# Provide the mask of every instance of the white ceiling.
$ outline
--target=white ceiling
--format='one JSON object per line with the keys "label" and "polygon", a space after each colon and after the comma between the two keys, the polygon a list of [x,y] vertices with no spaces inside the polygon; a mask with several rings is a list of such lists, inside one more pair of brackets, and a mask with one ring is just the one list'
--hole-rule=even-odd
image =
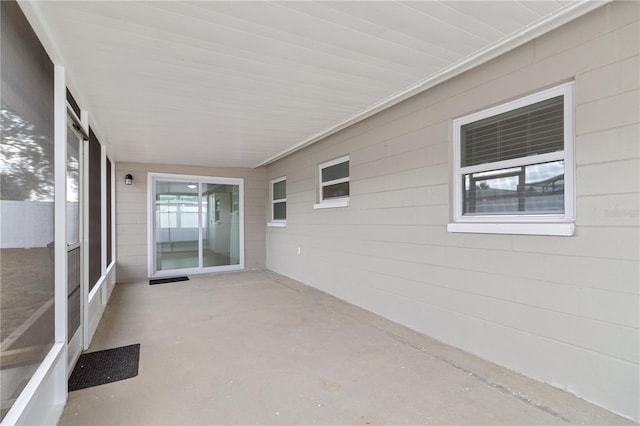
{"label": "white ceiling", "polygon": [[575,2],[555,1],[519,1],[319,2],[180,2],[42,1],[23,6],[33,23],[34,16],[68,71],[74,93],[98,124],[99,136],[106,141],[113,161],[252,167],[309,142],[422,89],[468,64],[490,57],[492,52],[527,39],[519,36],[524,30],[548,25],[577,7]]}

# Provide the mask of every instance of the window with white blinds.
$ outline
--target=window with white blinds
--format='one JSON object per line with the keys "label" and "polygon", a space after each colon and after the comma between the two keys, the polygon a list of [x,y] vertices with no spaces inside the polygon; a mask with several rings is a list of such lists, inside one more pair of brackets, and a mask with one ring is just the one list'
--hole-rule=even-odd
{"label": "window with white blinds", "polygon": [[573,84],[569,83],[454,120],[454,156],[455,172],[454,208],[456,221],[536,222],[570,220],[574,218],[573,127]]}
{"label": "window with white blinds", "polygon": [[350,159],[348,155],[318,165],[319,191],[319,203],[315,204],[314,208],[346,207],[349,205],[350,185]]}
{"label": "window with white blinds", "polygon": [[464,125],[461,130],[462,160],[462,166],[468,166],[506,160],[564,150],[564,123],[563,96],[558,96],[553,98]]}

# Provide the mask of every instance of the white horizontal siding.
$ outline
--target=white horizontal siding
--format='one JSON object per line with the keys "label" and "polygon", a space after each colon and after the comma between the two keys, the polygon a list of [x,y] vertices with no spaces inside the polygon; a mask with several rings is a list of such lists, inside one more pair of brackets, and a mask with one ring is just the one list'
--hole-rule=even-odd
{"label": "white horizontal siding", "polygon": [[[439,339],[559,387],[638,421],[639,375],[640,227],[639,78],[638,73],[640,4],[616,1],[509,53],[400,104],[269,166],[267,179],[287,175],[287,228],[267,228],[267,267],[342,298]],[[451,220],[451,119],[570,80],[575,80],[576,107],[577,219],[574,237],[532,236],[447,233],[446,224]],[[349,208],[314,211],[317,194],[317,164],[349,153],[352,183]]]}
{"label": "white horizontal siding", "polygon": [[[264,169],[200,167],[173,165],[160,165],[137,163],[117,163],[115,172],[116,180],[116,192],[117,280],[122,283],[146,280],[148,274],[147,223],[148,219],[147,206],[147,173],[150,172],[240,178],[244,178],[245,238],[245,269],[265,268],[265,235],[264,231],[266,195],[266,174]],[[134,178],[133,185],[128,186],[124,184],[123,176],[130,172]]]}

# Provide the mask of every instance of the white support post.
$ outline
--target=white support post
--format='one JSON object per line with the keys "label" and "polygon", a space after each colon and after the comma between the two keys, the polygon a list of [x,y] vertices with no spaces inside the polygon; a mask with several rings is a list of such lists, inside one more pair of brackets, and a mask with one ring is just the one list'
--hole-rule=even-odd
{"label": "white support post", "polygon": [[107,204],[107,190],[106,169],[107,165],[106,158],[106,148],[103,141],[101,145],[101,275],[100,304],[103,305],[106,303],[106,293],[107,281],[106,279],[107,271],[107,212],[106,208]]}
{"label": "white support post", "polygon": [[66,97],[65,74],[64,68],[60,66],[55,66],[54,83],[54,144],[55,148],[54,161],[55,203],[54,214],[55,264],[55,341],[66,343],[67,337],[66,317],[67,311],[66,283],[67,277],[66,222],[66,145]]}
{"label": "white support post", "polygon": [[[89,190],[88,179],[89,173],[88,158],[89,148],[88,141],[82,141],[82,150],[83,153],[80,167],[82,168],[82,189],[81,193],[82,201],[82,210],[81,214],[82,218],[81,224],[82,242],[82,280],[81,284],[82,288],[82,334],[82,346],[83,350],[87,350],[89,346],[89,255],[89,245],[88,247],[89,237],[88,219],[89,209],[88,203],[89,197]],[[89,134],[89,113],[83,109],[81,112],[81,122],[88,136]]]}

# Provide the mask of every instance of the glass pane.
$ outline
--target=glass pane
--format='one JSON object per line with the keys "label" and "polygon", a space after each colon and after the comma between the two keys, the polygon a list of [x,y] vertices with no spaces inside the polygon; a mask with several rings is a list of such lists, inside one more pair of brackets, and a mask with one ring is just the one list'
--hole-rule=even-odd
{"label": "glass pane", "polygon": [[197,186],[186,182],[156,181],[156,267],[158,271],[199,267],[198,243],[199,239],[198,216],[198,195]]}
{"label": "glass pane", "polygon": [[469,166],[559,151],[564,150],[564,100],[563,95],[462,126],[461,131],[461,138],[462,166]]}
{"label": "glass pane", "polygon": [[470,174],[465,175],[464,214],[556,214],[564,212],[564,161],[552,162]]}
{"label": "glass pane", "polygon": [[322,187],[323,194],[322,198],[324,200],[332,198],[346,197],[349,196],[349,182],[345,182],[341,183]]}
{"label": "glass pane", "polygon": [[239,265],[239,185],[234,185],[206,183],[202,184],[203,216],[203,267],[231,265]]}
{"label": "glass pane", "polygon": [[322,169],[322,182],[329,182],[338,179],[349,177],[349,161],[344,161],[346,162],[341,163],[328,167]]}
{"label": "glass pane", "polygon": [[67,173],[66,182],[67,192],[67,219],[66,240],[67,244],[74,244],[79,242],[79,231],[80,227],[79,222],[79,155],[80,139],[73,131],[71,127],[67,127]]}
{"label": "glass pane", "polygon": [[286,220],[286,202],[278,202],[273,204],[273,220]]}
{"label": "glass pane", "polygon": [[4,417],[54,344],[54,293],[55,289],[54,212],[54,67],[16,2],[1,1],[0,6],[0,73],[1,77],[0,135],[0,419]]}
{"label": "glass pane", "polygon": [[[79,186],[80,182],[79,169],[79,153],[81,140],[74,132],[72,128],[68,125],[67,130],[67,157],[66,166],[67,170],[66,177],[67,196],[66,201],[67,218],[66,219],[66,241],[68,245],[74,244],[79,242],[80,222],[79,211]],[[81,294],[80,290],[81,282],[80,268],[81,260],[81,251],[79,246],[73,250],[67,253],[67,294],[68,304],[67,315],[68,323],[67,321],[68,342],[70,342],[75,333],[79,329],[81,316]]]}
{"label": "glass pane", "polygon": [[284,180],[273,184],[273,200],[277,200],[286,198],[286,180]]}

